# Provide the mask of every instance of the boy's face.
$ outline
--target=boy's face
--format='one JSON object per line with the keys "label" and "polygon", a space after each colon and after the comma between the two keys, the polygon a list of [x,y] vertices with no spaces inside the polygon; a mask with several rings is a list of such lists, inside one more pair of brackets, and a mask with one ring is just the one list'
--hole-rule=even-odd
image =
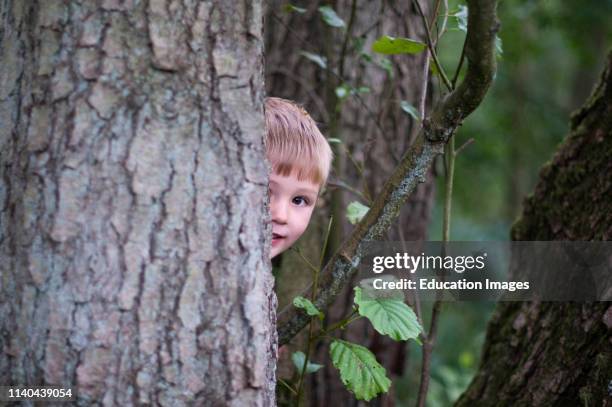
{"label": "boy's face", "polygon": [[270,205],[272,221],[272,230],[273,234],[272,239],[271,258],[272,258],[289,248],[303,233],[308,225],[318,196],[320,185],[307,180],[300,181],[294,173],[288,176],[283,176],[273,172],[270,176],[270,182],[269,186],[270,194]]}

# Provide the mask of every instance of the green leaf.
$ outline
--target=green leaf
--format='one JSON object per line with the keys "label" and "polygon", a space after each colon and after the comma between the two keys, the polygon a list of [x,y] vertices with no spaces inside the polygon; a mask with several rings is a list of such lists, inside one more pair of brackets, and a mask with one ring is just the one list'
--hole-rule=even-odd
{"label": "green leaf", "polygon": [[343,84],[335,89],[336,97],[337,95],[338,99],[342,100],[349,96],[350,95],[355,95],[359,94],[368,93],[370,92],[370,88],[364,86],[357,88],[350,87],[349,85]]}
{"label": "green leaf", "polygon": [[411,116],[416,120],[420,120],[419,113],[415,107],[406,101],[400,101],[400,106],[403,111],[407,113]]}
{"label": "green leaf", "polygon": [[283,6],[283,11],[289,13],[296,12],[300,14],[302,14],[306,13],[307,9],[295,6],[289,3],[288,3]]}
{"label": "green leaf", "polygon": [[345,27],[345,23],[336,13],[332,7],[328,6],[322,6],[318,9],[321,14],[324,21],[329,25],[333,27],[340,28]]}
{"label": "green leaf", "polygon": [[343,141],[337,138],[329,138],[327,139],[328,143],[333,144],[341,144],[342,142]]}
{"label": "green leaf", "polygon": [[423,330],[419,323],[415,314],[401,299],[395,298],[378,298],[372,295],[363,296],[361,287],[355,287],[355,294],[354,301],[358,308],[359,314],[369,319],[373,326],[380,334],[388,336],[397,341],[412,339],[416,339]]}
{"label": "green leaf", "polygon": [[456,18],[457,22],[457,26],[459,30],[464,32],[467,33],[468,21],[468,10],[467,6],[463,5],[459,5],[459,9],[456,13],[452,14],[451,15],[451,16]]}
{"label": "green leaf", "polygon": [[[292,353],[292,360],[297,370],[301,373],[302,370],[306,361],[306,357],[304,353],[300,351]],[[309,361],[306,366],[306,373],[308,374],[316,372],[321,369],[324,365],[313,363]]]}
{"label": "green leaf", "polygon": [[311,61],[315,63],[322,68],[325,69],[327,68],[327,63],[326,58],[320,55],[312,53],[305,51],[301,51],[300,54],[301,55],[305,57]]}
{"label": "green leaf", "polygon": [[330,346],[330,355],[334,366],[339,370],[341,379],[344,385],[354,394],[357,399],[368,401],[379,394],[387,392],[391,384],[385,370],[378,362],[373,354],[365,347],[352,343],[338,339],[333,341]]}
{"label": "green leaf", "polygon": [[374,42],[372,49],[375,52],[389,55],[402,54],[414,54],[422,52],[427,47],[424,43],[406,38],[396,38],[384,35]]}
{"label": "green leaf", "polygon": [[324,314],[309,300],[301,296],[296,296],[293,301],[293,305],[297,308],[304,309],[309,316],[317,316],[321,321],[324,317]]}
{"label": "green leaf", "polygon": [[345,99],[349,94],[349,90],[347,86],[345,85],[341,85],[335,89],[336,97],[337,95],[338,99]]}
{"label": "green leaf", "polygon": [[349,222],[354,225],[361,221],[362,218],[366,215],[370,208],[356,201],[352,201],[348,206],[346,215]]}
{"label": "green leaf", "polygon": [[391,61],[387,58],[383,58],[381,59],[376,61],[376,64],[382,68],[386,71],[390,78],[394,77],[393,69],[393,65]]}
{"label": "green leaf", "polygon": [[496,55],[498,59],[502,59],[501,58],[503,54],[502,41],[501,39],[497,34],[495,40]]}
{"label": "green leaf", "polygon": [[439,71],[436,64],[432,62],[429,66],[431,74],[434,75],[439,75]]}

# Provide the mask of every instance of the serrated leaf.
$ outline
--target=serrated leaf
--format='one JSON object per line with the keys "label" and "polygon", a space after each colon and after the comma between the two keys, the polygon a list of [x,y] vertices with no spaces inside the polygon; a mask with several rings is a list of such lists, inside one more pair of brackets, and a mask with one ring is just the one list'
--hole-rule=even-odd
{"label": "serrated leaf", "polygon": [[355,294],[354,301],[358,308],[359,314],[369,319],[373,326],[380,334],[388,336],[397,341],[418,338],[419,334],[423,331],[413,310],[409,307],[401,300],[394,298],[379,298],[371,296],[363,296],[362,291],[360,287],[355,287]]}
{"label": "serrated leaf", "polygon": [[374,42],[372,49],[375,52],[389,55],[404,54],[414,54],[422,52],[427,47],[424,43],[406,38],[397,38],[384,35]]}
{"label": "serrated leaf", "polygon": [[419,113],[415,107],[408,102],[406,101],[400,101],[400,106],[403,111],[407,113],[411,116],[416,120],[420,120]]}
{"label": "serrated leaf", "polygon": [[368,401],[377,396],[378,394],[387,392],[391,384],[385,370],[378,362],[373,354],[366,347],[338,339],[333,341],[330,346],[330,355],[334,366],[339,370],[341,379],[344,385],[354,394],[357,399]]}
{"label": "serrated leaf", "polygon": [[283,11],[289,13],[296,12],[300,14],[302,14],[306,13],[307,9],[295,6],[289,3],[288,3],[283,6]]}
{"label": "serrated leaf", "polygon": [[369,210],[369,207],[362,204],[356,201],[352,201],[347,207],[346,215],[349,222],[354,225],[361,221],[362,218],[366,215]]}
{"label": "serrated leaf", "polygon": [[309,316],[315,316],[322,320],[324,318],[324,314],[309,300],[301,296],[296,296],[293,301],[293,305],[297,308],[304,309]]}
{"label": "serrated leaf", "polygon": [[[304,353],[299,351],[293,353],[291,357],[295,367],[300,374],[306,361],[306,357]],[[313,363],[309,361],[306,366],[306,373],[308,374],[316,372],[321,369],[324,365]]]}
{"label": "serrated leaf", "polygon": [[322,6],[318,9],[321,14],[324,21],[329,25],[333,27],[340,28],[345,27],[345,23],[330,6]]}
{"label": "serrated leaf", "polygon": [[361,298],[374,299],[372,298],[385,299],[392,299],[403,302],[405,301],[405,296],[403,290],[391,289],[378,289],[374,288],[375,281],[378,280],[383,283],[399,283],[400,281],[394,275],[384,274],[373,278],[364,279],[360,281],[358,286],[361,290]]}
{"label": "serrated leaf", "polygon": [[300,54],[301,55],[305,57],[311,61],[315,63],[322,68],[325,69],[327,68],[327,63],[326,58],[320,55],[312,53],[305,51],[301,51]]}

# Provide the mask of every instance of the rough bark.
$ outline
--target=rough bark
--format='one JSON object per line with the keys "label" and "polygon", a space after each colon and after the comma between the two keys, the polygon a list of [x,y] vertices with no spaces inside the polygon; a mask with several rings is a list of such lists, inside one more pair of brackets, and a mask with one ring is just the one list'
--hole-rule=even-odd
{"label": "rough bark", "polygon": [[[363,51],[372,54],[371,43],[384,34],[424,40],[425,36],[422,22],[414,7],[408,3],[380,2],[359,2],[348,0],[335,2],[334,7],[347,25],[346,31],[326,26],[317,9],[326,2],[307,2],[307,14],[282,13],[283,2],[273,1],[268,5],[266,31],[266,85],[269,94],[303,102],[317,120],[326,136],[341,139],[356,160],[364,164],[365,173],[362,178],[346,154],[343,147],[337,148],[332,183],[340,180],[361,191],[365,183],[373,196],[377,195],[412,140],[418,123],[400,108],[400,101],[405,100],[415,106],[420,106],[422,89],[426,80],[423,69],[425,53],[413,56],[406,55],[390,58],[393,77],[388,76],[386,70],[373,63],[367,63],[355,47],[354,35],[364,41]],[[331,252],[337,248],[351,227],[344,216],[347,203],[355,200],[367,203],[351,192],[332,186],[331,193],[324,194],[327,210],[320,210],[301,245],[308,258],[317,259],[330,214],[334,214],[335,226],[329,247]],[[427,182],[419,186],[403,208],[397,227],[389,231],[389,240],[425,240],[434,194],[433,177],[428,177]],[[310,400],[312,405],[352,405],[355,401],[345,388],[329,358],[329,346],[325,343],[311,357],[325,366],[320,372],[310,376]],[[357,322],[340,335],[370,347],[392,375],[402,375],[405,363],[405,345],[380,336],[366,324]],[[300,259],[285,258],[277,283],[280,306],[288,304],[312,279]],[[327,321],[332,323],[351,313],[353,290],[348,286],[328,310]],[[344,82],[354,87],[367,86],[371,91],[360,95],[361,101],[353,95],[340,103],[334,90]],[[327,58],[329,67],[340,75],[330,74],[300,55],[300,50],[323,54]],[[281,373],[286,377],[292,373],[293,366],[282,366]],[[376,400],[375,404],[385,399],[388,406],[394,398],[391,393]],[[298,340],[295,349],[304,349]]]}
{"label": "rough bark", "polygon": [[269,232],[265,202],[267,180],[263,139],[262,5],[260,1],[130,0],[73,1],[1,0],[0,5],[0,164],[0,385],[70,385],[78,394],[77,405],[273,405],[276,333],[275,304],[268,258]]}
{"label": "rough bark", "polygon": [[[504,303],[499,305],[489,325],[481,365],[471,385],[457,403],[458,406],[486,405],[508,406],[523,405],[548,405],[597,406],[610,404],[609,383],[612,366],[611,336],[612,320],[612,306],[608,303],[555,303],[527,302],[523,303]],[[512,229],[512,240],[610,240],[612,236],[612,160],[612,53],[603,74],[593,94],[581,110],[573,114],[569,135],[559,148],[552,160],[542,169],[539,181],[533,194],[525,200],[522,216]]]}

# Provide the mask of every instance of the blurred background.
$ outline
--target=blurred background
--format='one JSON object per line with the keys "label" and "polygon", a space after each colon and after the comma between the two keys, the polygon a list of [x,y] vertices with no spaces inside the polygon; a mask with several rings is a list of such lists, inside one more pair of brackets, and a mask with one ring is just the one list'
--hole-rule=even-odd
{"label": "blurred background", "polygon": [[[383,34],[425,41],[422,19],[412,2],[380,1],[299,1],[289,2],[270,0],[265,18],[267,94],[292,99],[304,105],[333,144],[337,158],[333,175],[310,229],[298,244],[303,255],[318,262],[325,228],[331,215],[335,218],[327,257],[350,232],[352,226],[346,219],[346,207],[355,200],[367,206],[419,130],[422,106],[427,114],[443,94],[438,74],[424,71],[425,54],[386,56],[372,52],[372,43]],[[455,137],[457,147],[474,139],[456,158],[451,229],[451,240],[508,240],[510,227],[520,213],[522,200],[532,191],[542,165],[548,161],[567,132],[570,114],[587,100],[612,44],[612,0],[501,0],[497,11],[501,25],[497,50],[498,70],[492,87],[482,105],[465,122]],[[432,373],[427,406],[447,406],[453,403],[469,383],[479,363],[481,345],[494,303],[444,303],[432,363]],[[375,400],[371,405],[415,405],[420,377],[421,347],[413,342],[397,344],[379,337],[367,326],[357,324],[340,335],[371,348],[394,381],[390,395]],[[390,231],[388,240],[441,240],[444,169],[440,160],[403,210],[397,227]],[[465,1],[420,1],[425,16],[439,35],[441,27],[446,27],[436,46],[442,66],[451,78],[455,74],[465,37]],[[359,405],[342,386],[327,358],[327,345],[321,342],[313,359],[327,367],[310,376],[308,398],[311,405]],[[281,310],[308,285],[311,277],[296,253],[288,253],[276,261],[277,290]],[[329,323],[350,312],[352,292],[343,293],[329,313]],[[290,381],[294,372],[290,363],[281,361],[278,376]],[[424,325],[428,328],[431,303],[422,305]],[[298,339],[291,350],[300,350],[304,343]],[[437,6],[440,17],[432,17]]]}

